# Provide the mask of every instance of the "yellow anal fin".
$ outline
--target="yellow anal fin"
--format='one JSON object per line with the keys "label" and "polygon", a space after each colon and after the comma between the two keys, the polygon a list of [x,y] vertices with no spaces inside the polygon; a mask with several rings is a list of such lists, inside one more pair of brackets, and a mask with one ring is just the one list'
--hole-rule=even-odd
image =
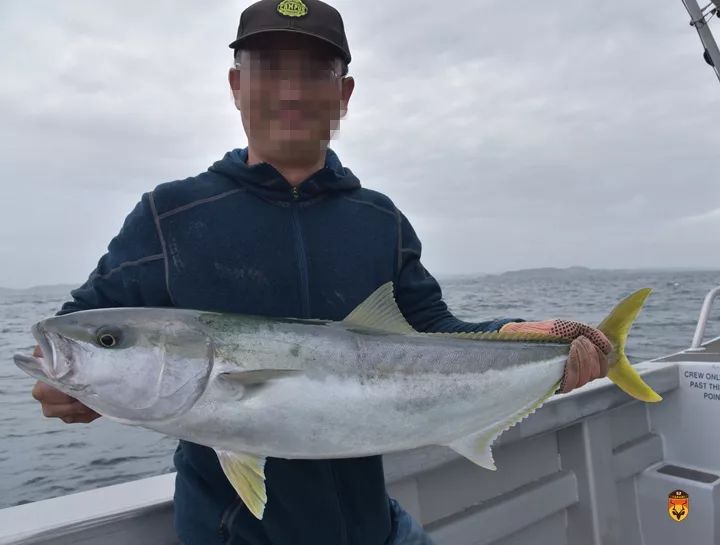
{"label": "yellow anal fin", "polygon": [[229,481],[251,513],[258,519],[262,519],[267,501],[264,469],[265,459],[242,453],[237,453],[223,450],[215,449],[221,466]]}

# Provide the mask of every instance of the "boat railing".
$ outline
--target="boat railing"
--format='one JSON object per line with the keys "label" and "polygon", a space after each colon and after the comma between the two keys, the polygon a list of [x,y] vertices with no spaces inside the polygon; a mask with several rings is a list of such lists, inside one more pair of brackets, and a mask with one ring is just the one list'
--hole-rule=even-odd
{"label": "boat railing", "polygon": [[710,311],[714,301],[720,294],[720,285],[707,293],[702,307],[700,313],[693,339],[690,348],[687,350],[695,352],[704,351],[705,349],[702,345],[708,320],[710,315]]}

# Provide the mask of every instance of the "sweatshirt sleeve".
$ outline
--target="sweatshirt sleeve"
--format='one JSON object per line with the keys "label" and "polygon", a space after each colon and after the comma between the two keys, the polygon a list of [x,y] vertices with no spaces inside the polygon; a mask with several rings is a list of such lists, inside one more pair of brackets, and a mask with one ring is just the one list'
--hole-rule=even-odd
{"label": "sweatshirt sleeve", "polygon": [[492,320],[474,323],[462,321],[452,315],[442,297],[442,291],[437,281],[424,267],[421,262],[421,243],[407,218],[399,212],[399,228],[398,269],[395,282],[395,290],[398,306],[407,320],[417,331],[426,332],[485,332],[498,331],[505,323],[524,321],[520,318]]}
{"label": "sweatshirt sleeve", "polygon": [[156,218],[152,193],[145,193],[134,209],[126,218],[120,231],[110,242],[107,251],[100,259],[95,269],[84,284],[71,292],[71,300],[64,303],[56,315],[68,314],[76,311],[100,308],[142,306],[172,306],[165,276],[165,255],[156,224]]}

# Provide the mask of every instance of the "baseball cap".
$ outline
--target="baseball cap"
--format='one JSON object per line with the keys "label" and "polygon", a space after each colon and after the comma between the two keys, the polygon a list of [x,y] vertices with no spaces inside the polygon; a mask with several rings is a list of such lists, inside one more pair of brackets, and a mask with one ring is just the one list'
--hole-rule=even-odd
{"label": "baseball cap", "polygon": [[335,8],[319,0],[260,0],[245,9],[241,15],[236,40],[228,45],[233,49],[238,49],[242,43],[250,37],[263,33],[281,31],[298,33],[314,37],[324,41],[335,48],[346,63],[350,63],[351,57],[341,15]]}

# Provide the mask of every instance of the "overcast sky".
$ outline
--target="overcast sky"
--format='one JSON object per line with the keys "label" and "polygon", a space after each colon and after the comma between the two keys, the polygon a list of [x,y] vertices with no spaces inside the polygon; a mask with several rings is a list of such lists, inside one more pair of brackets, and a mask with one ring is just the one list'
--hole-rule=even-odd
{"label": "overcast sky", "polygon": [[[681,1],[598,2],[587,0],[555,2],[483,0],[405,0],[379,1],[334,0],[344,18],[353,59],[350,68],[357,86],[334,148],[365,186],[388,194],[411,220],[424,244],[424,265],[434,274],[492,272],[529,267],[578,265],[617,268],[689,266],[720,269],[720,84],[702,59],[700,43]],[[87,277],[141,194],[164,182],[197,175],[230,150],[247,144],[227,83],[232,42],[245,1],[147,0],[3,0],[0,6],[0,181],[0,286],[19,287],[49,283],[80,283]]]}

